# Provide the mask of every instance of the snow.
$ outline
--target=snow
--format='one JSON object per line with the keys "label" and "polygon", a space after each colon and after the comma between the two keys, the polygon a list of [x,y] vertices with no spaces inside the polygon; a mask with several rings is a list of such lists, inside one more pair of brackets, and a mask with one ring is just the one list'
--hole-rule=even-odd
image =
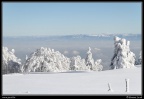
{"label": "snow", "polygon": [[[101,71],[97,72],[93,71],[77,71],[57,72],[39,72],[24,74],[16,73],[3,75],[3,79],[2,83],[3,87],[2,89],[4,95],[9,94],[14,95],[12,94],[18,95],[22,94],[23,95],[33,95],[31,94],[38,95],[42,95],[61,94],[65,95],[68,94],[81,94],[86,95],[84,94],[95,95],[101,95],[110,94],[108,95],[114,94],[118,95],[125,94],[127,95],[132,94],[130,95],[135,94],[140,95],[142,90],[142,86],[141,79],[142,78],[141,71],[141,65],[139,65],[134,68],[128,68],[112,70]],[[126,92],[126,88],[125,79],[129,79],[129,92]],[[108,83],[110,84],[111,88],[114,91],[107,91],[109,90]]]}

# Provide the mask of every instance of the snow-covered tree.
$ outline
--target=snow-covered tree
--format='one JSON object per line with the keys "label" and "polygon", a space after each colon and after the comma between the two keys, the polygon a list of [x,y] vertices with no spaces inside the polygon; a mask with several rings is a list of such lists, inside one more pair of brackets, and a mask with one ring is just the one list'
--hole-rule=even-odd
{"label": "snow-covered tree", "polygon": [[86,66],[91,70],[96,71],[100,71],[104,68],[103,67],[101,64],[102,61],[103,60],[99,59],[94,62],[94,60],[92,56],[91,48],[89,47],[87,54],[87,56],[85,60]]}
{"label": "snow-covered tree", "polygon": [[80,59],[82,58],[78,55],[79,56],[73,57],[69,60],[71,61],[70,66],[70,70],[88,70],[89,69],[88,66],[85,65],[85,59]]}
{"label": "snow-covered tree", "polygon": [[27,54],[25,59],[27,60],[28,58]]}
{"label": "snow-covered tree", "polygon": [[13,49],[10,51],[9,52],[7,47],[3,47],[3,61],[2,65],[3,63],[2,67],[3,71],[2,69],[3,74],[10,73],[15,73],[22,72],[20,71],[21,65],[21,59],[19,59],[15,56],[14,52],[15,54],[15,50]]}
{"label": "snow-covered tree", "polygon": [[96,60],[94,65],[92,69],[92,70],[97,71],[102,71],[103,67],[101,64],[102,60],[101,59],[97,59],[99,60]]}
{"label": "snow-covered tree", "polygon": [[42,48],[38,49],[30,55],[31,56],[25,59],[27,59],[22,68],[22,71],[25,72],[51,72],[49,71],[56,72],[60,72],[69,70],[70,60],[70,59],[66,57],[58,51],[54,51],[54,49],[47,48],[41,47]]}
{"label": "snow-covered tree", "polygon": [[114,54],[111,60],[110,68],[113,69],[125,68],[129,68],[134,67],[135,59],[135,55],[132,51],[131,53],[129,46],[130,46],[130,41],[126,41],[126,39],[120,38],[116,36],[115,35],[114,42],[115,49],[114,50]]}
{"label": "snow-covered tree", "polygon": [[138,60],[138,65],[142,64],[142,62],[141,51],[140,52]]}
{"label": "snow-covered tree", "polygon": [[90,47],[89,47],[85,61],[86,65],[87,66],[91,69],[89,70],[92,70],[92,68],[94,65],[94,60],[92,56],[91,49]]}

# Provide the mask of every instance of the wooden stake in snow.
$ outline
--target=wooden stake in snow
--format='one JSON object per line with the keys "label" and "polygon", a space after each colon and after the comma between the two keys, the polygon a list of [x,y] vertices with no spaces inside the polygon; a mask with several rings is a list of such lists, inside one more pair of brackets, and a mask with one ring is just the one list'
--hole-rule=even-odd
{"label": "wooden stake in snow", "polygon": [[129,92],[129,79],[125,79],[126,85],[126,92]]}
{"label": "wooden stake in snow", "polygon": [[112,84],[108,83],[108,89],[109,87],[108,91],[113,91],[111,87],[111,85]]}

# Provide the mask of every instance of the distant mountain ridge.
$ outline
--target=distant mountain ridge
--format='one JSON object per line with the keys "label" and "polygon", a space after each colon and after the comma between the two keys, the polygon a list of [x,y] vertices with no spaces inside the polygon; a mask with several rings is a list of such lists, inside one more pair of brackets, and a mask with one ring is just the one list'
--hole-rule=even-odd
{"label": "distant mountain ridge", "polygon": [[119,36],[117,37],[124,38],[130,40],[141,40],[142,36],[142,34],[93,34],[89,35],[85,34],[76,34],[72,35],[62,35],[48,36],[47,35],[43,36],[44,35],[38,36],[6,36],[2,37],[5,39],[9,38],[16,39],[51,39],[55,40],[59,39],[68,40],[83,40],[81,39],[88,40],[97,40],[95,39],[100,40],[105,40],[103,39],[107,40],[110,40],[114,38],[114,36]]}

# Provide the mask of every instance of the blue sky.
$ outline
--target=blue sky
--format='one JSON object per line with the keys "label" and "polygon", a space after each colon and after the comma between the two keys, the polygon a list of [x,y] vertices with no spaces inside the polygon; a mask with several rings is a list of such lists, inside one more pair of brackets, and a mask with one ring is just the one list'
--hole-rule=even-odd
{"label": "blue sky", "polygon": [[68,2],[42,2],[44,3],[36,2],[38,3],[30,2],[18,2],[3,2],[2,9],[3,32],[3,36],[29,36],[50,35],[59,35],[80,34],[91,34],[112,33],[141,33],[141,27],[142,29],[141,23],[142,19],[141,10],[141,2],[114,2],[116,3],[108,2],[109,3],[104,2],[100,3],[100,2]]}

